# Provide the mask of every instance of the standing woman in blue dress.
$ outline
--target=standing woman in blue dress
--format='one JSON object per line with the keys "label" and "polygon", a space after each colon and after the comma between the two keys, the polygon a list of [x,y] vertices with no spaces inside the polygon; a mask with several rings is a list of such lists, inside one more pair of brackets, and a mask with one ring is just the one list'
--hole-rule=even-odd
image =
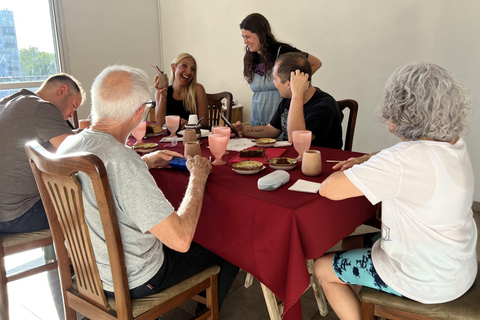
{"label": "standing woman in blue dress", "polygon": [[[275,60],[282,54],[289,52],[301,52],[301,51],[287,44],[277,41],[272,33],[268,20],[262,15],[258,13],[252,13],[241,22],[240,27],[246,48],[244,59],[244,76],[253,91],[252,104],[252,111],[250,123],[251,126],[261,126],[269,123],[281,100],[280,94],[273,83],[273,77],[272,73]],[[322,64],[320,60],[314,56],[306,53],[314,74],[320,68]]]}

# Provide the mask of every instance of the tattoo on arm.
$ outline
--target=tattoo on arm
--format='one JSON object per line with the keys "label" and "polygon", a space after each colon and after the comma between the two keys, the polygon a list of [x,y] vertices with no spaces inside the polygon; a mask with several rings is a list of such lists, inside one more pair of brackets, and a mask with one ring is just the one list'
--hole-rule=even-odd
{"label": "tattoo on arm", "polygon": [[248,129],[247,132],[250,133],[261,133],[267,131],[263,128],[250,128],[252,129]]}

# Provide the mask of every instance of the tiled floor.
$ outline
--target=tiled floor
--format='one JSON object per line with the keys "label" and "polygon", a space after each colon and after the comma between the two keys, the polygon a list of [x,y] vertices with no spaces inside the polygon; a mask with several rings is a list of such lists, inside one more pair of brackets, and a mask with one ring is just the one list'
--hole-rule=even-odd
{"label": "tiled floor", "polygon": [[[65,320],[57,270],[53,270],[42,274],[13,282],[8,284],[11,320]],[[255,280],[252,286],[248,289],[244,287],[245,273],[241,270],[220,312],[220,319],[235,320],[265,320],[269,319],[259,282]],[[318,320],[323,319],[328,320],[339,319],[331,309],[325,318],[319,315],[311,288],[302,297],[303,320]],[[41,250],[34,250],[24,254],[18,255],[7,258],[7,269],[11,272],[16,268],[21,268],[26,263],[37,263],[43,259],[43,254]],[[163,320],[189,320],[195,307],[195,302],[188,302],[163,316]],[[480,211],[475,211],[476,226],[480,226]],[[365,232],[367,227],[362,226],[355,231],[359,233]],[[480,248],[477,244],[477,256],[480,257]],[[78,320],[83,319],[82,315],[77,315]],[[339,248],[337,244],[333,249]]]}

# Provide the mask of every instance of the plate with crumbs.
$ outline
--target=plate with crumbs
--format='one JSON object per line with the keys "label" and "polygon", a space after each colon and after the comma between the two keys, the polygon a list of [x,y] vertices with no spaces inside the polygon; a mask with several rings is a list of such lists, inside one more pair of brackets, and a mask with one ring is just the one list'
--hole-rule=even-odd
{"label": "plate with crumbs", "polygon": [[265,148],[272,147],[274,146],[277,141],[275,139],[271,138],[258,138],[260,139],[255,139],[256,146]]}
{"label": "plate with crumbs", "polygon": [[232,170],[238,174],[242,174],[247,175],[255,174],[261,171],[265,168],[263,164],[264,163],[262,163],[258,161],[239,161],[241,162],[234,163],[232,166]]}
{"label": "plate with crumbs", "polygon": [[158,144],[156,143],[139,143],[133,146],[131,148],[137,152],[144,153],[149,153],[157,150],[158,146]]}
{"label": "plate with crumbs", "polygon": [[295,168],[297,164],[297,159],[284,157],[277,157],[275,158],[271,158],[269,161],[269,167],[275,170],[290,170]]}

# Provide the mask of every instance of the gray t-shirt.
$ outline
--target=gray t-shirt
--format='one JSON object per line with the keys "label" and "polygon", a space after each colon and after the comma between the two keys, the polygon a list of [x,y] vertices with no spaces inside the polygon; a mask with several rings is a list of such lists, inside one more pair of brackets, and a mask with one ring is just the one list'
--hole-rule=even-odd
{"label": "gray t-shirt", "polygon": [[[148,170],[147,164],[131,149],[120,143],[107,133],[84,130],[79,134],[68,137],[57,150],[57,154],[64,154],[83,151],[92,153],[98,156],[105,165],[114,202],[124,250],[128,281],[130,289],[136,288],[151,279],[159,270],[164,260],[163,245],[153,234],[147,231],[174,212],[174,208],[166,199]],[[82,189],[86,218],[97,264],[104,289],[113,292],[113,283],[107,249],[93,189],[90,179],[81,172],[78,177],[82,185]]]}
{"label": "gray t-shirt", "polygon": [[31,140],[35,140],[50,151],[54,151],[54,147],[48,142],[52,138],[72,132],[60,110],[52,104],[43,100],[31,91],[24,89],[0,100],[0,136],[2,140],[2,150],[0,154],[0,180],[1,184],[0,197],[0,222],[13,220],[21,216],[37,202],[40,198],[39,192],[32,173],[24,148],[25,144]]}

